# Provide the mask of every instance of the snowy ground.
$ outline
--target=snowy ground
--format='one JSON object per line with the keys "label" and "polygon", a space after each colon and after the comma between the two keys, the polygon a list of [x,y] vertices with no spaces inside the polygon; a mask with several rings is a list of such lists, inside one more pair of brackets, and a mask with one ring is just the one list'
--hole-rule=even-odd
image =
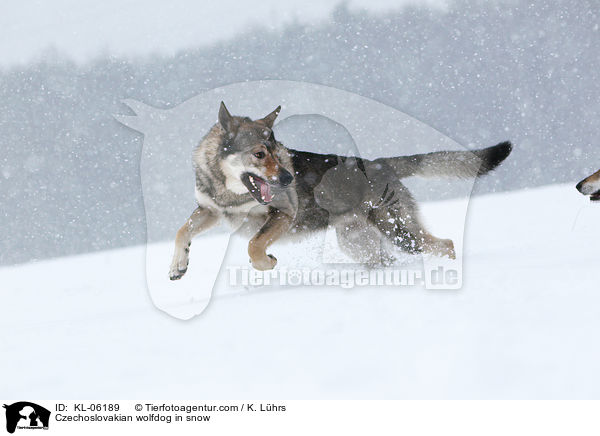
{"label": "snowy ground", "polygon": [[[477,197],[470,203],[465,235],[464,286],[461,291],[430,291],[420,288],[364,288],[349,290],[326,288],[294,288],[256,289],[215,297],[205,313],[189,321],[176,320],[152,306],[145,284],[145,249],[140,247],[60,259],[0,269],[1,301],[2,391],[5,397],[96,399],[203,398],[322,398],[345,399],[394,398],[599,398],[600,386],[597,370],[600,360],[600,296],[597,277],[600,205],[592,205],[570,185]],[[453,205],[449,202],[427,205],[425,215],[435,233],[444,235],[444,209]],[[193,246],[192,258],[210,255],[199,238]],[[215,243],[227,240],[223,234],[209,239]]]}

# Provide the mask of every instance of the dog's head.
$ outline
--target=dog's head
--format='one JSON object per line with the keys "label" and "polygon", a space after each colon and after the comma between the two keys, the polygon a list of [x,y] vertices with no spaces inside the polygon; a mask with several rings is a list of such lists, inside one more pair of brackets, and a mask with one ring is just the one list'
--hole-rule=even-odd
{"label": "dog's head", "polygon": [[576,187],[581,193],[585,195],[589,195],[591,201],[600,201],[600,170],[578,183]]}
{"label": "dog's head", "polygon": [[275,195],[274,190],[287,187],[293,180],[292,169],[285,158],[287,151],[281,144],[276,141],[272,128],[275,120],[281,110],[280,106],[263,118],[254,121],[246,117],[232,116],[222,101],[218,118],[224,133],[221,149],[221,167],[226,178],[227,187],[237,193],[243,193],[246,189],[260,204],[269,204]]}

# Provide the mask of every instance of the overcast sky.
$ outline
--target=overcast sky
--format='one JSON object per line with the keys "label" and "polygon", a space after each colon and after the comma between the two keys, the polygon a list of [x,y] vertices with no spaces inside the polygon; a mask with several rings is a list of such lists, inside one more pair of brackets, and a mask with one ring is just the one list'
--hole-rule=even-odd
{"label": "overcast sky", "polygon": [[[263,26],[267,29],[272,29],[295,19],[301,22],[316,22],[327,18],[339,0],[263,0],[259,2],[245,3],[239,0],[196,1],[119,0],[87,1],[67,0],[3,0],[0,4],[0,65],[5,67],[18,65],[39,57],[41,52],[52,46],[62,54],[79,63],[84,62],[100,54],[131,55],[142,55],[156,52],[170,54],[181,49],[209,44],[230,37],[251,26]],[[352,9],[361,8],[380,13],[408,4],[425,4],[442,7],[447,4],[447,0],[351,0],[346,3]]]}

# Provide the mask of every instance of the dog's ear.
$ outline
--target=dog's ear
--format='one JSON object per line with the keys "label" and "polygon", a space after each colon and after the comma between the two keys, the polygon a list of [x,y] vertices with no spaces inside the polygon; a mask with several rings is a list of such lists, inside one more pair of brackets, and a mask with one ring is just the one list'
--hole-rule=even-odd
{"label": "dog's ear", "polygon": [[256,121],[264,123],[267,127],[272,128],[275,120],[281,110],[281,106],[278,106],[275,110],[263,118]]}
{"label": "dog's ear", "polygon": [[221,102],[218,117],[219,122],[222,127],[228,132],[232,132],[234,125],[234,120],[233,118],[225,106],[224,102]]}

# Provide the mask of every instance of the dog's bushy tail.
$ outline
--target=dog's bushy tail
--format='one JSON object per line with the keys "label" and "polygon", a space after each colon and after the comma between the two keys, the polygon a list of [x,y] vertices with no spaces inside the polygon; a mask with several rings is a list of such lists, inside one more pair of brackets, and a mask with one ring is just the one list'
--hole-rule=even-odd
{"label": "dog's bushy tail", "polygon": [[391,158],[383,158],[375,160],[391,166],[400,178],[415,176],[431,178],[470,178],[484,175],[497,167],[508,157],[512,150],[512,144],[508,141],[482,149],[470,151],[445,151]]}

